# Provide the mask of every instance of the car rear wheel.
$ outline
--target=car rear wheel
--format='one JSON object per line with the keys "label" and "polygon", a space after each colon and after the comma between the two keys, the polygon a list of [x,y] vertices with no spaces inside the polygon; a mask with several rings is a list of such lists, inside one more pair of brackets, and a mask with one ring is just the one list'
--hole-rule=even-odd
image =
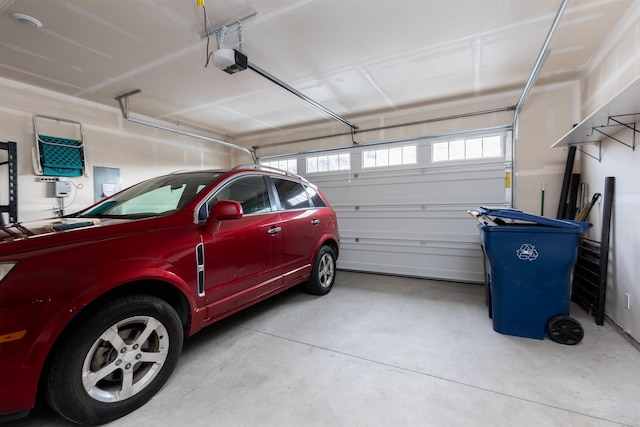
{"label": "car rear wheel", "polygon": [[105,423],[120,417],[140,407],[154,395],[168,379],[176,365],[182,349],[183,329],[177,313],[169,304],[158,298],[146,295],[133,295],[111,301],[97,308],[89,318],[63,342],[54,354],[46,381],[46,398],[52,408],[64,417],[76,423],[87,424]]}
{"label": "car rear wheel", "polygon": [[331,289],[335,281],[336,273],[336,257],[332,248],[326,245],[321,247],[321,248],[316,256],[310,280],[305,285],[305,291],[310,294],[317,295],[326,295]]}

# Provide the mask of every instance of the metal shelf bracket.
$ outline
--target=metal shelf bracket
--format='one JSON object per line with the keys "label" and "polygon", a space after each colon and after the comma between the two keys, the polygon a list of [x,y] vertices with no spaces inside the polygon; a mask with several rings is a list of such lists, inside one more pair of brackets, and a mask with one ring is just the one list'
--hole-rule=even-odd
{"label": "metal shelf bracket", "polygon": [[581,148],[577,145],[575,145],[576,149],[582,153],[598,161],[599,162],[601,162],[602,156],[602,154],[601,141],[599,141],[595,143],[598,147],[598,152],[597,156],[592,154]]}
{"label": "metal shelf bracket", "polygon": [[[630,114],[611,116],[608,117],[607,125],[597,126],[592,128],[592,131],[595,131],[630,148],[635,152],[636,142],[636,134],[640,133],[640,129],[637,129],[635,121],[630,122],[629,124],[617,119],[623,117],[636,117],[640,115],[640,113],[636,113],[634,114]],[[621,126],[632,130],[631,143],[628,143],[617,138],[603,130],[608,128],[615,127],[619,129]]]}

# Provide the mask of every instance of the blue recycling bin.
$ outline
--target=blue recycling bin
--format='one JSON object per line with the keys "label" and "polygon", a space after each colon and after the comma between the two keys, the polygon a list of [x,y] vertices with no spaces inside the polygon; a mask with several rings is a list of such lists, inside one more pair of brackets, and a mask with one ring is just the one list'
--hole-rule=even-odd
{"label": "blue recycling bin", "polygon": [[543,339],[548,331],[552,340],[566,344],[574,344],[581,340],[583,333],[582,326],[575,320],[568,318],[570,305],[571,276],[576,259],[580,235],[591,227],[590,223],[565,220],[555,220],[525,213],[515,209],[481,207],[477,210],[482,247],[485,256],[488,291],[489,314],[493,321],[493,329],[500,333],[528,338]]}

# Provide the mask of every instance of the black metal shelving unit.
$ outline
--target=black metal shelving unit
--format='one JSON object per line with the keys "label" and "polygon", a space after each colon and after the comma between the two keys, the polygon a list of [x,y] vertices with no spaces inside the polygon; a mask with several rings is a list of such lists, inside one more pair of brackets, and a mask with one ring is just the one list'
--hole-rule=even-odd
{"label": "black metal shelving unit", "polygon": [[4,219],[3,214],[8,213],[8,223],[13,224],[18,222],[17,207],[18,190],[17,187],[18,183],[17,176],[17,149],[16,142],[9,141],[7,142],[0,142],[0,150],[7,150],[8,156],[7,161],[0,162],[0,166],[6,165],[8,170],[8,188],[9,200],[7,205],[0,205],[0,225],[4,225]]}

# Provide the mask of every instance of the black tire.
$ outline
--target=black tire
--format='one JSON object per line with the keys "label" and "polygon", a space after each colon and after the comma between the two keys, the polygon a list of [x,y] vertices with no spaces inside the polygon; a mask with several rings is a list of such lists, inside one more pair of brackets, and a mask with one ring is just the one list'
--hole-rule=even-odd
{"label": "black tire", "polygon": [[330,292],[335,282],[336,274],[336,257],[332,248],[328,246],[322,246],[316,256],[313,267],[310,280],[305,284],[304,288],[305,292],[314,295],[324,295]]}
{"label": "black tire", "polygon": [[584,336],[584,331],[582,325],[576,320],[568,316],[556,316],[549,320],[547,327],[547,331],[551,339],[555,342],[567,345],[574,345],[580,342]]}
{"label": "black tire", "polygon": [[140,407],[156,394],[172,374],[182,350],[183,338],[183,328],[177,313],[168,303],[156,297],[145,295],[133,295],[116,299],[100,306],[57,348],[53,356],[45,383],[45,397],[52,408],[67,420],[82,424],[95,424],[108,422],[123,416]]}

